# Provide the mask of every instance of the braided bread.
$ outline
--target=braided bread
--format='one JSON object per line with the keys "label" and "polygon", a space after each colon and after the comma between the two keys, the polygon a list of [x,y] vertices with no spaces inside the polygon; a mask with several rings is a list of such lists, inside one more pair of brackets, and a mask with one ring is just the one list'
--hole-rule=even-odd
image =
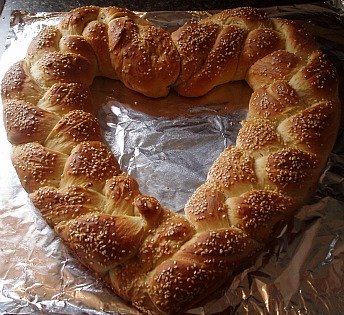
{"label": "braided bread", "polygon": [[[198,22],[189,22],[171,34],[125,9],[90,6],[76,9],[65,15],[58,26],[45,27],[32,42],[25,58],[9,69],[2,82],[5,124],[9,140],[14,146],[12,160],[21,182],[41,214],[81,262],[102,278],[117,294],[147,314],[174,314],[196,305],[229,279],[232,274],[259,253],[293,214],[312,194],[334,143],[339,126],[340,106],[338,96],[336,71],[309,34],[295,23],[281,19],[271,19],[258,9],[242,8],[223,11]],[[121,171],[117,160],[104,143],[89,89],[96,75],[120,80],[130,89],[154,98],[167,96],[171,87],[183,96],[194,97],[204,95],[216,86],[234,80],[246,80],[253,90],[246,119],[242,123],[235,145],[224,150],[211,167],[205,182],[197,189],[185,206],[185,216],[177,214],[164,207],[153,197],[142,194],[135,179]]]}

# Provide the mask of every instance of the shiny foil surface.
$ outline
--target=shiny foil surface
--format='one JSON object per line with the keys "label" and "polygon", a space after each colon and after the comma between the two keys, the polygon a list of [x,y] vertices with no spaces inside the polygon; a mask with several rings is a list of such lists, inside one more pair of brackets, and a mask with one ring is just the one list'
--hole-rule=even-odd
{"label": "shiny foil surface", "polygon": [[[173,92],[166,98],[153,100],[126,89],[122,83],[97,77],[92,87],[95,102],[99,105],[99,116],[106,141],[117,157],[123,170],[135,177],[139,183],[142,192],[155,197],[165,206],[182,213],[186,201],[197,187],[204,181],[209,167],[224,148],[234,143],[252,91],[244,82],[231,83],[214,89],[209,95],[195,99],[182,98]],[[344,314],[344,138],[342,127],[325,171],[320,181],[317,193],[310,205],[304,206],[274,242],[256,259],[251,267],[236,275],[231,283],[214,294],[205,306],[187,312],[197,314]],[[11,146],[7,141],[3,123],[0,132],[1,179],[0,184],[0,313],[32,314],[42,313],[65,314],[139,314],[136,310],[122,301],[76,261],[35,209],[21,186],[11,163]],[[343,3],[339,0],[336,7],[327,5],[302,5],[265,8],[270,16],[294,19],[304,24],[314,35],[336,66],[341,80],[340,90],[342,97],[344,92],[344,36]],[[25,56],[26,49],[34,36],[46,25],[57,24],[61,14],[29,13],[16,11],[12,13],[10,29],[1,61],[0,74],[1,78],[11,65]],[[188,20],[207,16],[210,12],[151,12],[141,14],[155,23],[171,30],[176,28]]]}

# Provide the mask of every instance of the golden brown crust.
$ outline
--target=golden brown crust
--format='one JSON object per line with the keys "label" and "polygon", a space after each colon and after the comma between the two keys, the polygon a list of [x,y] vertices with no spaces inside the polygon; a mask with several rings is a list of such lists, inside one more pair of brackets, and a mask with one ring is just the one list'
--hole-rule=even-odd
{"label": "golden brown crust", "polygon": [[114,216],[98,213],[90,213],[68,221],[63,221],[56,226],[56,230],[64,241],[89,268],[97,272],[102,273],[127,260],[134,255],[141,244],[145,231],[144,226],[139,218],[126,216]]}
{"label": "golden brown crust", "polygon": [[158,200],[151,196],[139,195],[137,196],[136,196],[134,201],[135,209],[142,217],[146,222],[148,226],[152,228],[156,227],[157,224],[159,224],[159,220],[162,213],[163,213],[163,209]]}
{"label": "golden brown crust", "polygon": [[95,75],[95,70],[87,59],[79,55],[67,53],[54,52],[52,53],[47,53],[31,66],[31,74],[34,80],[41,86],[47,89],[57,82],[70,83],[80,83],[89,86],[92,82]]}
{"label": "golden brown crust", "polygon": [[50,52],[51,53],[55,52],[59,50],[59,43],[62,36],[58,28],[53,26],[48,26],[41,31],[32,41],[29,46],[27,51],[27,55],[26,59],[32,64],[38,60],[46,54]]}
{"label": "golden brown crust", "polygon": [[236,25],[240,27],[251,31],[252,30],[260,28],[264,28],[266,27],[271,28],[272,22],[268,17],[266,13],[261,10],[255,8],[249,7],[241,7],[237,8],[224,10],[207,18],[202,21],[205,23],[215,23],[221,25]]}
{"label": "golden brown crust", "polygon": [[300,98],[294,89],[290,85],[287,81],[281,80],[277,80],[270,85],[261,87],[254,91],[251,97],[249,105],[249,112],[247,116],[268,118],[278,123],[284,119],[293,112],[300,110]]}
{"label": "golden brown crust", "polygon": [[59,49],[60,51],[65,53],[66,54],[75,54],[79,56],[81,56],[88,60],[89,63],[90,61],[91,67],[95,72],[98,67],[96,54],[93,49],[84,37],[80,35],[69,35],[71,36],[66,36],[62,37],[59,43]]}
{"label": "golden brown crust", "polygon": [[177,252],[185,242],[191,239],[195,233],[193,226],[182,216],[163,210],[160,214],[157,222],[155,228],[150,228],[149,233],[144,241],[138,250],[137,256],[126,263],[110,271],[111,284],[115,290],[122,297],[127,300],[131,300],[137,307],[143,307],[144,311],[148,303],[154,311],[154,305],[150,299],[148,293],[148,284],[145,280],[154,269],[161,263]]}
{"label": "golden brown crust", "polygon": [[104,194],[106,198],[107,202],[104,211],[106,213],[113,214],[134,215],[134,202],[135,198],[139,195],[139,186],[135,179],[124,173],[122,173],[117,176],[115,176],[106,181],[104,189]]}
{"label": "golden brown crust", "polygon": [[252,30],[247,36],[243,45],[241,53],[239,58],[234,80],[242,80],[246,75],[247,70],[257,61],[276,50],[283,48],[283,42],[279,33],[271,28],[258,28]]}
{"label": "golden brown crust", "polygon": [[231,224],[244,231],[249,236],[255,239],[260,243],[265,242],[273,237],[275,224],[284,219],[296,208],[291,198],[285,196],[277,191],[261,190],[256,190],[254,191],[245,193],[239,197],[231,198],[225,202],[230,209],[229,213]]}
{"label": "golden brown crust", "polygon": [[[104,8],[90,6],[73,10],[65,15],[59,25],[45,28],[32,42],[25,58],[11,67],[2,81],[5,124],[9,140],[14,144],[13,163],[23,186],[42,215],[84,264],[103,278],[116,293],[146,314],[175,314],[193,306],[205,298],[231,277],[231,273],[246,265],[269,242],[298,207],[305,203],[313,191],[333,145],[339,125],[338,77],[335,70],[308,33],[295,23],[280,19],[270,19],[260,10],[248,8],[226,10],[198,22],[189,22],[171,34],[126,9],[114,7]],[[246,80],[253,90],[247,117],[242,124],[236,143],[223,151],[210,169],[206,180],[190,198],[185,207],[186,217],[173,213],[152,196],[143,195],[134,179],[120,170],[117,160],[103,142],[89,87],[97,75],[121,80],[127,87],[151,97],[164,97],[172,86],[183,96],[201,96],[220,84],[233,80]]]}
{"label": "golden brown crust", "polygon": [[238,134],[237,139],[236,146],[252,156],[257,157],[266,155],[270,152],[275,150],[283,146],[283,142],[281,140],[279,135],[276,130],[277,126],[275,123],[270,120],[263,118],[250,118],[243,122]]}
{"label": "golden brown crust", "polygon": [[285,50],[277,50],[262,58],[253,64],[250,68],[246,74],[246,80],[253,90],[256,90],[261,87],[270,85],[277,80],[284,80],[288,81],[297,70],[300,64],[300,60],[298,56]]}
{"label": "golden brown crust", "polygon": [[149,293],[150,297],[159,310],[166,313],[175,314],[191,304],[200,301],[209,294],[209,290],[213,291],[221,286],[230,276],[232,271],[239,266],[241,261],[254,254],[261,246],[240,230],[235,228],[229,228],[199,233],[179,251],[172,259],[168,259],[157,267],[151,277],[150,282]]}
{"label": "golden brown crust", "polygon": [[97,212],[101,211],[105,202],[103,195],[89,189],[81,187],[71,186],[60,190],[56,188],[48,186],[44,186],[33,192],[30,197],[35,206],[39,209],[42,215],[49,225],[53,227],[63,221],[67,221],[88,213]]}
{"label": "golden brown crust", "polygon": [[247,190],[250,190],[256,184],[256,176],[254,170],[254,159],[241,149],[234,147],[229,147],[224,150],[213,164],[209,171],[207,181],[216,185],[220,185],[227,196],[237,195]]}
{"label": "golden brown crust", "polygon": [[197,230],[212,230],[220,228],[226,228],[229,224],[227,214],[228,210],[225,204],[225,196],[222,191],[213,186],[209,185],[201,185],[196,191],[188,201],[185,208],[186,217],[196,226]]}
{"label": "golden brown crust", "polygon": [[[283,149],[270,154],[267,156],[267,160],[265,168],[266,176],[267,181],[277,186],[279,190],[283,192],[288,196],[292,196],[296,199],[299,199],[299,196],[304,196],[308,198],[309,194],[306,187],[310,187],[313,189],[314,180],[317,176],[319,162],[316,155],[305,152],[291,147],[292,148]],[[305,190],[301,195],[300,190]]]}
{"label": "golden brown crust", "polygon": [[62,82],[60,83],[55,83],[52,85],[38,102],[38,107],[57,114],[61,116],[68,113],[73,110],[79,109],[88,112],[93,112],[91,94],[87,86],[79,83],[66,83]]}
{"label": "golden brown crust", "polygon": [[200,24],[194,21],[186,23],[171,34],[172,39],[178,50],[181,60],[181,67],[179,75],[175,85],[176,87],[183,82],[185,82],[201,68],[213,46],[219,31],[219,27],[214,24]]}
{"label": "golden brown crust", "polygon": [[94,116],[89,113],[79,110],[74,110],[63,116],[61,120],[59,120],[46,138],[44,145],[48,148],[53,148],[58,151],[66,154],[70,154],[72,150],[75,146],[81,142],[88,141],[102,141],[101,130],[98,121]]}
{"label": "golden brown crust", "polygon": [[41,87],[38,86],[31,76],[29,67],[26,61],[22,60],[12,65],[8,71],[6,72],[2,81],[1,90],[2,97],[4,101],[13,99],[24,100],[31,103],[35,104],[40,98],[43,91]]}
{"label": "golden brown crust", "polygon": [[318,44],[314,40],[313,35],[306,31],[304,27],[297,23],[297,22],[285,19],[280,19],[276,18],[271,20],[275,29],[279,30],[284,38],[286,51],[290,52],[296,55],[301,59],[306,60],[310,54],[314,51],[318,49]]}
{"label": "golden brown crust", "polygon": [[92,21],[97,19],[99,14],[99,7],[93,6],[83,7],[74,9],[67,13],[65,15],[59,25],[60,30],[63,35],[80,35],[87,24]]}
{"label": "golden brown crust", "polygon": [[337,110],[339,104],[329,101],[321,101],[291,116],[283,121],[278,127],[280,134],[282,134],[285,142],[301,149],[305,151],[314,153],[321,157],[323,156],[322,152],[331,150],[335,140],[336,134],[336,130],[338,129],[339,125],[340,116]]}
{"label": "golden brown crust", "polygon": [[127,17],[123,17],[111,21],[108,26],[109,38],[109,46],[111,61],[118,77],[126,86],[147,96],[154,97],[161,97],[167,95],[170,87],[176,80],[179,73],[179,56],[168,33],[151,25],[146,25],[146,23],[140,23]]}
{"label": "golden brown crust", "polygon": [[93,21],[88,23],[84,30],[82,34],[84,38],[85,38],[92,48],[96,55],[98,66],[98,72],[102,75],[109,78],[114,79],[118,79],[115,68],[113,66],[111,60],[111,54],[109,48],[109,36],[108,29],[107,25],[99,21]]}
{"label": "golden brown crust", "polygon": [[96,141],[85,141],[75,146],[66,162],[61,180],[61,187],[78,186],[92,187],[92,189],[100,191],[105,184],[105,181],[113,176],[118,175],[121,171],[118,162],[110,150],[102,142]]}
{"label": "golden brown crust", "polygon": [[22,100],[16,100],[14,99],[7,102],[4,107],[4,121],[7,134],[9,141],[14,144],[18,144],[30,142],[43,142],[47,137],[51,130],[56,124],[58,120],[58,116]]}
{"label": "golden brown crust", "polygon": [[[180,79],[175,88],[178,93],[184,96],[192,96],[194,97],[203,95],[210,91],[213,87],[230,81],[234,79],[242,45],[243,44],[246,32],[239,27],[231,25],[225,26],[221,29],[217,27],[205,25],[197,25],[193,28],[191,23],[179,36],[175,43],[182,58],[187,60],[182,62],[182,72],[186,78]],[[196,40],[190,42],[189,38],[194,36],[195,30],[197,35]],[[209,36],[207,30],[210,29]],[[187,77],[187,73],[192,74]],[[204,55],[199,57],[200,54]],[[187,67],[191,69],[185,69]]]}
{"label": "golden brown crust", "polygon": [[68,156],[58,152],[50,150],[35,142],[22,144],[15,147],[12,154],[12,161],[23,186],[28,192],[32,192],[37,189],[44,186],[49,186],[58,187],[60,183],[60,178]]}
{"label": "golden brown crust", "polygon": [[308,63],[295,74],[290,81],[290,85],[296,88],[300,96],[307,100],[308,104],[324,99],[328,100],[337,99],[338,95],[337,89],[338,79],[334,66],[326,59],[324,54],[318,50],[311,53],[308,57]]}

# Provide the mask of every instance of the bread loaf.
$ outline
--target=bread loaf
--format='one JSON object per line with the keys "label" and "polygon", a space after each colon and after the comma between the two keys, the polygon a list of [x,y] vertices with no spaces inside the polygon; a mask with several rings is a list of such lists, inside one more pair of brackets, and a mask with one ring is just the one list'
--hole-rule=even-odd
{"label": "bread loaf", "polygon": [[[189,22],[171,34],[125,9],[113,7],[105,8],[91,6],[76,9],[66,14],[58,25],[44,28],[32,42],[25,58],[9,68],[2,82],[5,124],[9,140],[14,146],[12,160],[21,182],[40,213],[82,263],[103,279],[118,295],[146,314],[176,314],[200,303],[269,243],[280,227],[312,194],[334,143],[339,126],[340,108],[336,71],[309,34],[295,23],[287,20],[268,18],[264,12],[249,7],[226,10],[198,22]],[[150,97],[165,97],[173,87],[180,95],[191,97],[203,96],[215,86],[234,80],[245,80],[253,89],[246,117],[239,132],[236,144],[225,149],[211,167],[205,182],[197,189],[185,206],[185,216],[177,214],[164,207],[154,197],[142,195],[136,180],[121,171],[118,162],[103,140],[89,88],[96,75],[120,80],[129,88]]]}

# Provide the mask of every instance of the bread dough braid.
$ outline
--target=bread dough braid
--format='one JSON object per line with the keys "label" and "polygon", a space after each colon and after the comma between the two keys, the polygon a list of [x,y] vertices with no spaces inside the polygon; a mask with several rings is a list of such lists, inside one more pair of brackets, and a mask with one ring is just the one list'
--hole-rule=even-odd
{"label": "bread dough braid", "polygon": [[[58,25],[45,28],[32,42],[25,58],[9,68],[2,82],[5,124],[8,136],[14,147],[12,160],[22,184],[41,213],[81,262],[102,278],[120,296],[147,314],[174,314],[196,305],[230,278],[232,273],[248,262],[272,239],[279,228],[312,193],[336,138],[340,117],[336,71],[308,33],[291,21],[269,18],[261,11],[251,8],[226,10],[198,22],[189,22],[171,34],[125,9],[90,6],[76,9],[66,14]],[[129,88],[151,97],[162,97],[168,95],[171,85],[180,95],[192,97],[203,95],[216,86],[234,80],[246,80],[253,90],[247,117],[243,122],[235,145],[224,150],[210,169],[206,180],[187,201],[184,217],[163,207],[155,198],[143,195],[134,179],[121,171],[116,159],[103,141],[89,89],[96,75],[120,80]]]}

